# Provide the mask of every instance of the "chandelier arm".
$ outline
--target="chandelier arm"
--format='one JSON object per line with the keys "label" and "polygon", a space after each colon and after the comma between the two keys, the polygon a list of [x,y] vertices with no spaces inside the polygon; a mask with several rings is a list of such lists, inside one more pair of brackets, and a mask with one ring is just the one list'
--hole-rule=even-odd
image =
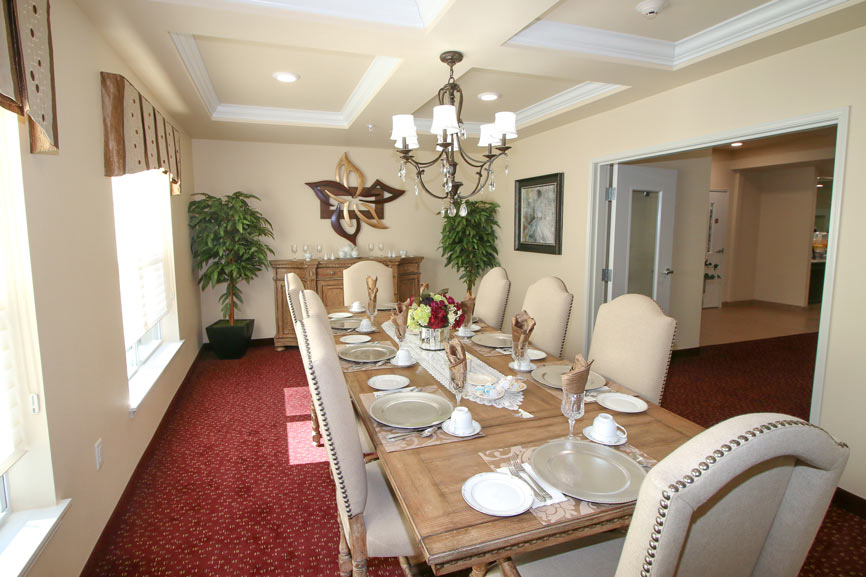
{"label": "chandelier arm", "polygon": [[419,170],[416,175],[416,182],[420,184],[421,188],[426,192],[437,199],[444,200],[448,198],[448,195],[440,195],[434,192],[429,189],[424,181],[423,175],[424,171],[423,170]]}
{"label": "chandelier arm", "polygon": [[438,155],[431,160],[427,162],[420,162],[414,158],[411,154],[401,158],[405,160],[414,166],[418,170],[431,167],[439,162],[445,152],[443,149]]}
{"label": "chandelier arm", "polygon": [[480,168],[488,164],[492,164],[492,160],[498,159],[498,155],[490,159],[478,160],[464,152],[462,146],[459,150],[460,155],[465,162],[470,165],[476,168]]}

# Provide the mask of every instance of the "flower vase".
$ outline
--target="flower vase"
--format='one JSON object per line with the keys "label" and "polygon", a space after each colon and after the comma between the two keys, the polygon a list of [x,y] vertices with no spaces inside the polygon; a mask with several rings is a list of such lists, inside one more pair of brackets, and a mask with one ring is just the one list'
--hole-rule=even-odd
{"label": "flower vase", "polygon": [[447,327],[434,329],[433,328],[421,327],[420,330],[420,348],[426,350],[443,350],[450,337],[450,328]]}

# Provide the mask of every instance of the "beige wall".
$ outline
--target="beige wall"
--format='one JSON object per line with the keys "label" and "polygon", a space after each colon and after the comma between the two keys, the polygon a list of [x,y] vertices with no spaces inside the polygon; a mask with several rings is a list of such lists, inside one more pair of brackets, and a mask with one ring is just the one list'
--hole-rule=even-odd
{"label": "beige wall", "polygon": [[[23,174],[38,327],[51,458],[57,499],[72,498],[70,509],[30,573],[31,577],[78,575],[166,409],[199,349],[199,295],[192,281],[185,213],[190,194],[171,198],[180,329],[185,344],[142,403],[134,417],[130,419],[118,279],[110,179],[103,176],[103,152],[100,70],[122,73],[147,94],[147,90],[109,48],[71,0],[52,1],[52,23],[60,144],[58,155],[29,155],[26,132],[22,127]],[[183,138],[184,185],[189,192],[193,189],[190,140]],[[95,468],[93,444],[100,437],[103,441],[105,464],[99,472]]]}
{"label": "beige wall", "polygon": [[677,320],[676,349],[694,348],[700,346],[700,332],[703,290],[703,279],[708,216],[711,162],[711,150],[702,150],[667,157],[663,160],[642,162],[642,165],[677,170],[677,180],[672,267],[670,305],[669,314]]}
{"label": "beige wall", "polygon": [[760,191],[760,224],[758,233],[757,258],[755,273],[755,300],[805,307],[808,303],[808,293],[811,262],[811,236],[814,220],[816,171],[814,167],[798,167],[759,171]]}
{"label": "beige wall", "polygon": [[724,302],[755,300],[755,274],[757,265],[758,245],[758,235],[760,227],[761,206],[760,186],[755,172],[734,173],[734,186],[730,191],[729,224],[730,236],[732,240],[728,254],[728,270],[726,288],[723,298]]}
{"label": "beige wall", "polygon": [[[508,313],[516,313],[529,282],[543,275],[560,275],[576,297],[567,342],[568,355],[582,350],[583,340],[590,168],[594,159],[640,150],[842,107],[851,106],[844,196],[839,233],[840,237],[823,400],[820,424],[852,446],[852,455],[841,486],[866,498],[866,422],[858,414],[866,400],[866,382],[861,372],[862,326],[866,313],[866,302],[860,297],[866,276],[860,257],[866,242],[866,228],[859,224],[866,216],[866,164],[855,161],[866,153],[866,75],[851,73],[862,68],[860,55],[866,47],[866,29],[861,28],[832,38],[782,53],[529,138],[515,141],[509,178],[501,178],[495,197],[502,203],[502,261],[513,281]],[[511,251],[513,240],[513,180],[560,171],[565,172],[563,255],[555,256]],[[823,70],[822,82],[804,82],[806,70]]]}
{"label": "beige wall", "polygon": [[[393,150],[385,149],[195,140],[193,146],[196,191],[222,196],[238,189],[261,197],[260,209],[273,224],[275,236],[271,244],[277,259],[293,258],[290,248],[293,243],[299,245],[297,258],[301,258],[303,244],[322,243],[328,253],[335,252],[348,242],[333,231],[329,220],[319,219],[319,200],[305,183],[334,179],[335,167],[343,152],[363,173],[368,184],[378,179],[391,186],[407,190],[403,196],[386,205],[384,222],[389,228],[375,229],[365,224],[357,238],[362,257],[369,254],[368,243],[385,243],[385,251],[405,249],[409,254],[423,256],[422,279],[436,289],[446,287],[455,295],[462,296],[466,289],[453,270],[444,268],[444,261],[438,251],[442,218],[435,214],[442,204],[428,195],[415,196],[411,176],[404,184],[398,176],[399,158]],[[243,285],[244,303],[241,316],[256,318],[254,338],[273,338],[275,329],[272,271],[268,270],[260,274],[249,286]],[[209,289],[202,296],[202,322],[205,327],[220,318],[218,293]],[[382,132],[378,138],[388,137]],[[378,255],[378,245],[373,251]]]}

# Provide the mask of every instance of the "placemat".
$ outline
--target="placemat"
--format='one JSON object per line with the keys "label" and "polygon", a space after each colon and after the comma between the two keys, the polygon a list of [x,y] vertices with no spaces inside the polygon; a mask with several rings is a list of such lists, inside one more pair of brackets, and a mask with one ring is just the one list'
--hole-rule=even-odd
{"label": "placemat", "polygon": [[[394,441],[387,441],[386,437],[391,434],[403,432],[407,430],[384,426],[373,420],[374,430],[386,452],[392,452],[442,444],[463,441],[485,436],[483,431],[471,437],[457,437],[447,434],[440,428],[432,436],[424,438],[419,435],[414,435]],[[445,394],[435,386],[427,386],[419,389],[419,391],[435,394],[453,403],[454,399]],[[365,410],[369,413],[370,406],[376,399],[374,393],[362,393],[360,398]]]}
{"label": "placemat", "polygon": [[[607,505],[590,502],[566,496],[564,501],[533,508],[529,510],[543,526],[563,521],[582,517],[619,506],[620,505]],[[510,447],[485,451],[478,453],[489,467],[494,471],[507,465],[513,455],[524,463],[528,463],[534,450],[548,441],[529,445],[517,445]],[[629,456],[646,470],[658,463],[631,444],[627,443],[619,447],[613,447]],[[583,435],[575,435],[578,439],[583,440]]]}

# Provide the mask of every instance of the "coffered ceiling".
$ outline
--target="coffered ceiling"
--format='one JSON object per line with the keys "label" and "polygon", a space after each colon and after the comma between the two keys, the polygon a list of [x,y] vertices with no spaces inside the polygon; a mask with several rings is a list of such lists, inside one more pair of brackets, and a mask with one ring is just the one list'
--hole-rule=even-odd
{"label": "coffered ceiling", "polygon": [[[76,0],[148,89],[193,138],[227,139],[387,147],[392,113],[415,113],[420,128],[430,120],[437,90],[447,80],[448,70],[437,57],[444,50],[461,50],[466,56],[454,72],[464,91],[463,118],[470,133],[500,110],[515,110],[521,138],[777,52],[866,25],[866,0],[672,0],[656,18],[649,19],[635,11],[635,0],[273,0]],[[279,83],[272,74],[287,71],[299,76],[295,83]],[[477,96],[483,92],[499,93],[499,101],[482,101]]]}

